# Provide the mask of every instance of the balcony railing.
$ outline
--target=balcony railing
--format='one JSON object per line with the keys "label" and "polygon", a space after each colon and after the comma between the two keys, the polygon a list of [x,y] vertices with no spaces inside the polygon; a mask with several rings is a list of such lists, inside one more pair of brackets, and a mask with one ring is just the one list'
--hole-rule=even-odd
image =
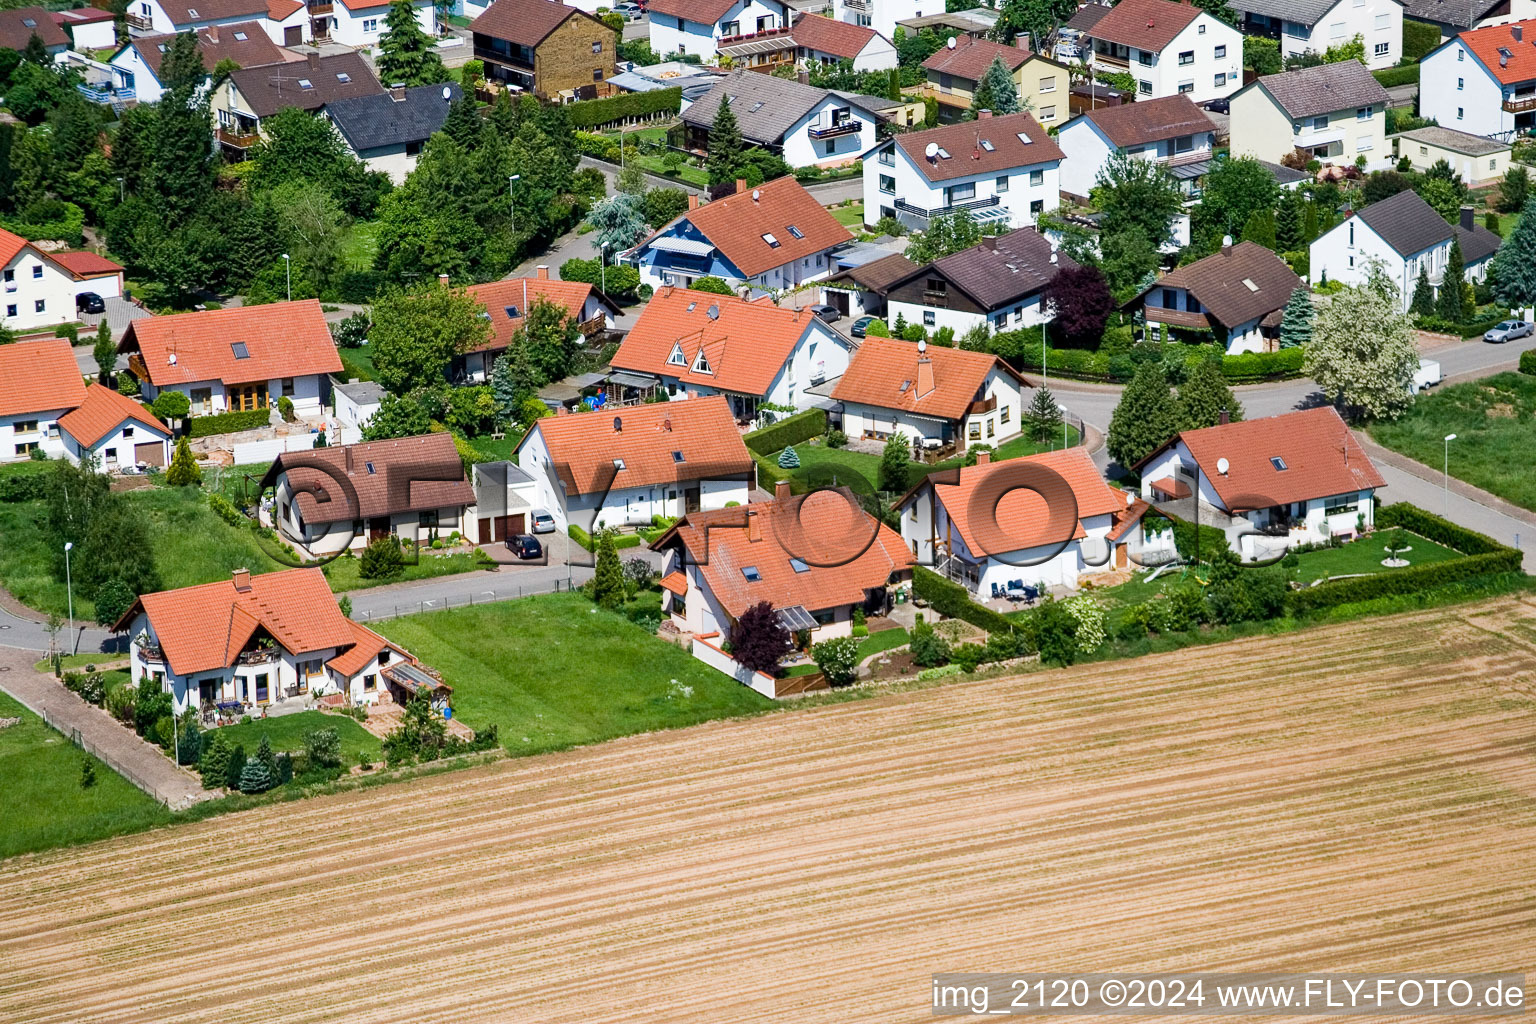
{"label": "balcony railing", "polygon": [[162,649],[158,645],[148,644],[140,644],[139,649],[140,659],[145,662],[158,663],[164,663],[165,659]]}
{"label": "balcony railing", "polygon": [[739,43],[750,40],[765,39],[789,35],[791,31],[789,27],[778,27],[771,29],[766,29],[750,33],[740,33],[722,37],[717,44],[717,47]]}
{"label": "balcony railing", "polygon": [[995,395],[990,397],[972,402],[968,409],[967,415],[981,415],[995,411],[997,404],[997,400]]}
{"label": "balcony railing", "polygon": [[94,87],[81,83],[77,83],[76,88],[79,93],[90,101],[100,105],[108,105],[113,103],[134,101],[135,97],[135,90],[131,87],[114,88],[109,86]]}
{"label": "balcony railing", "polygon": [[870,0],[844,0],[846,9],[867,13],[871,8]]}
{"label": "balcony railing", "polygon": [[269,663],[277,660],[277,652],[275,648],[245,650],[239,655],[238,663],[242,665],[256,665]]}
{"label": "balcony railing", "polygon": [[1092,62],[1101,67],[1115,71],[1126,72],[1130,71],[1130,62],[1128,58],[1123,58],[1095,51],[1092,56]]}
{"label": "balcony railing", "polygon": [[828,127],[808,126],[807,131],[808,136],[813,139],[827,139],[861,132],[864,124],[858,119],[850,119]]}
{"label": "balcony railing", "polygon": [[1503,101],[1503,111],[1511,113],[1518,113],[1536,110],[1536,93],[1527,95],[1518,95],[1506,97]]}
{"label": "balcony railing", "polygon": [[952,204],[937,208],[927,209],[916,206],[900,199],[896,200],[895,206],[898,211],[929,219],[940,216],[948,216],[960,211],[975,210],[998,206],[1001,198],[994,195],[978,200]]}
{"label": "balcony railing", "polygon": [[578,325],[579,333],[585,337],[590,337],[604,330],[606,326],[606,316],[601,312],[586,321],[582,322]]}
{"label": "balcony railing", "polygon": [[256,145],[260,137],[258,132],[254,130],[246,132],[220,127],[217,132],[217,137],[219,142],[234,149],[249,149]]}
{"label": "balcony railing", "polygon": [[312,16],[328,15],[333,13],[333,3],[328,0],[312,0],[307,5],[308,13]]}
{"label": "balcony railing", "polygon": [[152,21],[148,18],[132,14],[126,14],[125,19],[126,23],[130,29],[138,29],[144,31],[148,31],[152,30]]}
{"label": "balcony railing", "polygon": [[532,73],[535,69],[532,60],[528,60],[519,55],[482,46],[474,46],[473,51],[476,58],[483,60],[488,60],[502,65],[519,69]]}
{"label": "balcony railing", "polygon": [[1205,314],[1160,307],[1149,303],[1145,307],[1145,316],[1147,321],[1179,327],[1196,328],[1208,328],[1211,323]]}

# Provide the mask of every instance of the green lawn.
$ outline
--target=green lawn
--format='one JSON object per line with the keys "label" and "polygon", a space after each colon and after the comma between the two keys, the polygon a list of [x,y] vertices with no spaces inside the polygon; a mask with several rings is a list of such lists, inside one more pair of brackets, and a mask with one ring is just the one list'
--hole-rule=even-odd
{"label": "green lawn", "polygon": [[338,593],[405,581],[432,578],[477,570],[484,567],[471,552],[457,552],[450,554],[434,554],[424,550],[414,565],[408,564],[403,575],[392,579],[365,579],[360,576],[361,559],[357,557],[342,557],[325,564],[322,568],[333,592]]}
{"label": "green lawn", "polygon": [[[1311,582],[1332,576],[1397,571],[1380,564],[1387,556],[1384,544],[1397,532],[1392,530],[1378,530],[1373,536],[1352,542],[1339,547],[1301,553],[1297,556],[1300,563],[1292,577],[1302,582]],[[1461,553],[1403,530],[1403,538],[1412,549],[1400,555],[1412,565],[1433,563],[1463,557]]]}
{"label": "green lawn", "polygon": [[361,381],[371,381],[376,379],[371,347],[366,346],[352,348],[339,348],[337,352],[343,364],[345,376],[349,379],[355,378]]}
{"label": "green lawn", "polygon": [[489,605],[416,615],[378,624],[376,628],[438,670],[453,689],[454,713],[473,728],[497,724],[503,744],[514,753],[534,753],[765,710],[772,702],[706,666],[680,648],[652,636],[617,614],[601,611],[578,594],[554,594]]}
{"label": "green lawn", "polygon": [[1458,436],[1449,446],[1449,472],[1457,478],[1491,492],[1526,509],[1536,510],[1536,474],[1531,471],[1536,435],[1532,414],[1536,414],[1536,377],[1508,372],[1478,381],[1443,386],[1429,395],[1420,396],[1398,421],[1375,423],[1369,432],[1377,442],[1435,469],[1442,467],[1446,448],[1443,438],[1452,432]]}
{"label": "green lawn", "polygon": [[830,212],[839,223],[851,229],[862,229],[864,208],[862,203],[855,203],[850,205],[831,208]]}
{"label": "green lawn", "polygon": [[[674,168],[666,165],[662,157],[643,154],[625,155],[625,164],[634,163],[651,173],[670,176],[700,187],[708,186],[708,174],[705,169],[694,165],[691,159],[685,159],[683,163]],[[663,127],[622,132],[623,144],[633,147],[643,141],[665,141],[668,133]],[[607,136],[616,142],[620,141],[620,132],[607,132]]]}
{"label": "green lawn", "polygon": [[512,453],[524,434],[522,429],[514,426],[506,432],[506,436],[499,440],[486,436],[468,439],[468,443],[477,453],[477,462],[511,461]]}
{"label": "green lawn", "polygon": [[[333,727],[339,732],[345,764],[354,765],[364,760],[374,764],[382,758],[381,741],[355,721],[347,717],[315,711],[305,711],[295,714],[234,724],[219,729],[229,743],[243,746],[249,756],[256,751],[264,734],[275,752],[300,751],[304,746],[304,735],[307,731]],[[205,735],[205,740],[211,739],[211,735]]]}
{"label": "green lawn", "polygon": [[859,644],[859,656],[860,662],[871,656],[903,645],[909,642],[910,638],[907,629],[897,628],[872,633]]}
{"label": "green lawn", "polygon": [[96,782],[89,790],[80,788],[81,764],[88,756],[8,696],[0,693],[0,717],[20,717],[22,722],[0,731],[0,773],[7,781],[4,814],[0,814],[0,858],[37,850],[86,842],[171,822],[171,813],[95,758]]}

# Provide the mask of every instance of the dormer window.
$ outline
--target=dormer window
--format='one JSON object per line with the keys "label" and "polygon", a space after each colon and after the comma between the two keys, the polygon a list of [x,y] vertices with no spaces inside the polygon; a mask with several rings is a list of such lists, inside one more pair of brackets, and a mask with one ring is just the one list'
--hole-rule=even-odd
{"label": "dormer window", "polygon": [[712,370],[702,347],[698,353],[692,367],[693,372],[708,374],[712,375]]}
{"label": "dormer window", "polygon": [[687,362],[685,354],[681,348],[680,344],[674,343],[674,346],[669,356],[667,361],[669,365],[686,366]]}

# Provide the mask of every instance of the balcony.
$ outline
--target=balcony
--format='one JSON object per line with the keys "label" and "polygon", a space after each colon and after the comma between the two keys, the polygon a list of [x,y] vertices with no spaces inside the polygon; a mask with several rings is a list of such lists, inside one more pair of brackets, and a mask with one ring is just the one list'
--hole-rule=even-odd
{"label": "balcony", "polygon": [[808,126],[807,134],[810,138],[819,140],[860,133],[864,127],[861,119],[851,118],[828,127]]}
{"label": "balcony", "polygon": [[1117,72],[1129,72],[1131,67],[1129,59],[1115,56],[1095,51],[1092,56],[1092,63],[1100,68]]}
{"label": "balcony", "polygon": [[241,652],[238,658],[238,664],[247,666],[267,664],[277,660],[278,652],[275,648],[259,648]]}
{"label": "balcony", "polygon": [[777,27],[779,28],[765,29],[750,33],[740,33],[721,37],[717,44],[717,48],[728,45],[732,45],[754,40],[773,39],[790,35],[791,31],[788,27]]}
{"label": "balcony", "polygon": [[77,83],[76,90],[90,102],[100,105],[106,105],[129,102],[135,100],[135,90],[131,87],[114,88],[108,85],[95,87],[82,83]]}
{"label": "balcony", "polygon": [[140,659],[147,663],[159,663],[163,664],[165,660],[163,652],[159,645],[147,643],[139,644],[139,651]]}
{"label": "balcony", "polygon": [[865,13],[869,12],[871,8],[871,4],[870,0],[844,0],[844,6],[849,10]]}
{"label": "balcony", "polygon": [[590,338],[606,329],[606,315],[600,312],[589,319],[578,324],[578,331],[584,337]]}
{"label": "balcony", "polygon": [[1148,303],[1145,307],[1145,315],[1147,322],[1165,324],[1171,326],[1191,328],[1210,328],[1210,321],[1205,314],[1166,308]]}
{"label": "balcony", "polygon": [[1511,113],[1521,113],[1536,110],[1536,92],[1527,94],[1518,94],[1505,97],[1502,104],[1503,111]]}
{"label": "balcony", "polygon": [[916,206],[900,199],[896,200],[895,206],[898,211],[919,217],[931,219],[935,217],[951,215],[962,210],[970,211],[1000,206],[1000,197],[994,195],[983,199],[966,202],[956,203],[936,208],[928,209]]}
{"label": "balcony", "polygon": [[147,368],[141,352],[134,352],[129,355],[128,362],[128,369],[141,381],[148,379]]}
{"label": "balcony", "polygon": [[993,412],[997,406],[997,400],[995,395],[987,398],[971,402],[966,415],[982,415]]}
{"label": "balcony", "polygon": [[247,132],[243,132],[237,129],[231,129],[220,127],[217,131],[217,139],[221,144],[236,150],[247,150],[254,147],[260,140],[259,132],[253,129]]}
{"label": "balcony", "polygon": [[333,3],[328,0],[312,0],[307,5],[308,14],[312,17],[333,14]]}
{"label": "balcony", "polygon": [[535,70],[533,60],[520,55],[486,46],[474,45],[473,50],[475,58],[485,61],[490,61],[500,65],[525,71],[531,75]]}
{"label": "balcony", "polygon": [[125,14],[125,20],[130,30],[136,29],[144,32],[152,31],[153,27],[150,19],[142,16],[131,14]]}

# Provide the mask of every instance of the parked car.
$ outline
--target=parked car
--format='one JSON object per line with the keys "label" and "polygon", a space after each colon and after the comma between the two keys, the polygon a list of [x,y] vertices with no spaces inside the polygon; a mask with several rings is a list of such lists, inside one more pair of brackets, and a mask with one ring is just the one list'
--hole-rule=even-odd
{"label": "parked car", "polygon": [[621,15],[628,21],[633,21],[641,19],[644,13],[639,4],[626,1],[619,3],[614,6],[613,10]]}
{"label": "parked car", "polygon": [[1230,105],[1229,98],[1220,97],[1202,102],[1200,106],[1207,111],[1225,114],[1230,113]]}
{"label": "parked car", "polygon": [[808,307],[816,317],[827,323],[834,323],[841,319],[843,314],[835,305],[823,303]]}
{"label": "parked car", "polygon": [[1410,388],[1410,393],[1417,394],[1442,382],[1444,377],[1439,361],[1420,359],[1418,368]]}
{"label": "parked car", "polygon": [[552,533],[556,531],[556,524],[551,514],[546,509],[538,508],[531,511],[530,520],[533,534]]}
{"label": "parked car", "polygon": [[82,312],[95,314],[105,312],[104,299],[96,292],[83,292],[78,294],[76,300],[77,312]]}
{"label": "parked car", "polygon": [[867,315],[861,317],[854,321],[850,328],[850,336],[856,338],[865,338],[868,326],[880,318],[873,316]]}
{"label": "parked car", "polygon": [[1520,320],[1507,320],[1501,322],[1484,334],[1484,341],[1494,343],[1504,343],[1511,340],[1531,336],[1536,329],[1532,322]]}
{"label": "parked car", "polygon": [[531,534],[517,534],[507,542],[509,549],[519,558],[525,560],[542,558],[543,554],[542,544]]}

